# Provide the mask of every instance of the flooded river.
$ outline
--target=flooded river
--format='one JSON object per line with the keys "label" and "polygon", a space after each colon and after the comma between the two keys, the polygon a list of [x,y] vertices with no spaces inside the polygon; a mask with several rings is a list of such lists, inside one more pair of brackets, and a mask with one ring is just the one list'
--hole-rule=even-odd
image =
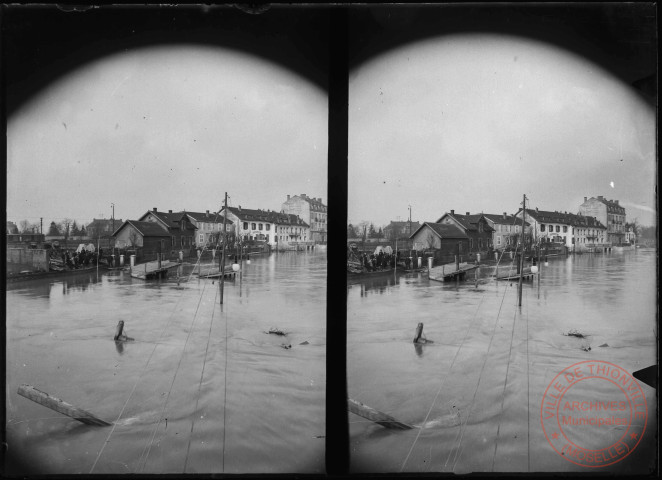
{"label": "flooded river", "polygon": [[[626,408],[633,427],[618,425],[603,427],[562,427],[572,449],[563,451],[555,441],[563,421],[551,427],[544,423],[543,396],[550,385],[557,385],[555,377],[571,365],[615,365],[630,373],[656,364],[657,259],[654,249],[550,258],[548,267],[543,266],[540,280],[524,282],[522,308],[517,306],[517,282],[496,281],[479,272],[478,284],[471,273],[467,282],[442,283],[429,280],[425,273],[371,280],[348,287],[348,396],[415,427],[409,430],[390,430],[353,414],[349,415],[352,472],[546,472],[647,473],[656,465],[656,389],[639,382],[647,402],[629,402],[615,382],[595,380],[577,382],[564,398],[563,406],[586,405],[591,402]],[[596,450],[607,456],[618,450],[623,457],[598,465],[585,466],[574,457],[568,462],[567,452],[578,454],[573,445]],[[418,322],[424,323],[424,335],[433,343],[412,344]],[[647,409],[647,418],[629,414],[634,408]]]}
{"label": "flooded river", "polygon": [[[293,252],[251,257],[251,265],[244,264],[242,276],[225,282],[223,306],[219,305],[219,281],[192,276],[192,266],[175,268],[167,280],[144,281],[132,278],[127,272],[86,273],[64,279],[31,281],[8,286],[6,294],[7,360],[6,420],[8,452],[20,470],[59,474],[82,473],[237,473],[324,472],[325,403],[326,253]],[[17,395],[19,385],[29,384],[113,424],[108,427],[88,426]],[[129,341],[116,343],[113,338],[119,320],[123,320]],[[284,331],[285,337],[268,333],[270,328]]]}

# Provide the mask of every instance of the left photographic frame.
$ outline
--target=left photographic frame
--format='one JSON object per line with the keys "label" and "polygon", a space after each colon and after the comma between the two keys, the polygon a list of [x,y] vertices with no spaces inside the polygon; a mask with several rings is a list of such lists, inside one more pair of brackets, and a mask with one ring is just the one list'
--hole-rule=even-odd
{"label": "left photographic frame", "polygon": [[[7,474],[135,474],[220,473],[237,474],[324,473],[326,444],[326,301],[328,222],[328,10],[324,8],[223,6],[71,7],[2,6],[8,241],[6,297],[5,432]],[[83,423],[81,410],[108,425]]]}

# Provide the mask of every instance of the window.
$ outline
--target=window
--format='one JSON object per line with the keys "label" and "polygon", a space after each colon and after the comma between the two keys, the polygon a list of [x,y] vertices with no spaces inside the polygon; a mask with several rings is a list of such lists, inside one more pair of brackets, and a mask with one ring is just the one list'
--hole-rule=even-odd
{"label": "window", "polygon": [[263,224],[261,223],[258,224],[259,230],[263,230]]}
{"label": "window", "polygon": [[270,224],[266,224],[266,231],[270,231],[270,226],[271,226]]}
{"label": "window", "polygon": [[540,224],[540,230],[541,232],[545,232],[545,224]]}
{"label": "window", "polygon": [[248,222],[243,222],[243,228],[244,230],[248,230]]}
{"label": "window", "polygon": [[560,232],[560,226],[558,225],[556,225],[556,231],[557,233]]}
{"label": "window", "polygon": [[563,232],[566,233],[567,233],[567,226],[563,226]]}
{"label": "window", "polygon": [[501,236],[497,236],[497,245],[500,246],[501,244]]}
{"label": "window", "polygon": [[256,223],[251,223],[251,229],[254,230],[256,229]]}
{"label": "window", "polygon": [[199,243],[202,244],[204,243],[204,234],[200,234],[199,237]]}

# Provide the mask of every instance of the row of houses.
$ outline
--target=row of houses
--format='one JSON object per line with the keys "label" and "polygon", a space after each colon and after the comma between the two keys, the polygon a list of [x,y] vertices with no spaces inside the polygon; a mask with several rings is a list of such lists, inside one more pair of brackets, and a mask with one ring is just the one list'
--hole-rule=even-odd
{"label": "row of houses", "polygon": [[[545,211],[536,209],[526,209],[524,228],[524,239],[527,244],[552,243],[567,247],[568,251],[580,252],[598,248],[605,248],[634,241],[634,232],[625,230],[625,210],[617,201],[607,200],[600,196],[589,199],[586,196],[577,214],[555,211]],[[512,248],[522,239],[522,217],[524,213],[521,207],[515,215],[504,213],[500,215],[480,213],[471,215],[468,211],[465,215],[457,214],[452,210],[444,214],[434,222],[424,222],[410,235],[414,249],[453,253],[459,243],[460,253],[487,253],[493,250],[507,250]]]}
{"label": "row of houses", "polygon": [[[147,252],[157,252],[164,253],[190,249],[209,248],[219,245],[223,230],[233,238],[242,242],[265,245],[278,249],[287,249],[294,246],[322,244],[327,241],[327,208],[322,202],[321,198],[313,198],[303,194],[288,197],[281,211],[257,209],[245,209],[240,206],[223,208],[217,212],[163,211],[153,208],[135,220],[125,220],[111,233],[116,247],[122,249],[140,248]],[[301,216],[311,219],[307,222]]]}

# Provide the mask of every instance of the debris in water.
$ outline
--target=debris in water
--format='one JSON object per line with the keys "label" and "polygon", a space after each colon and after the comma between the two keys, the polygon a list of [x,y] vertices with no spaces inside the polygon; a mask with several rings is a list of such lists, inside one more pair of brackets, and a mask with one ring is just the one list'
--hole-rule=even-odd
{"label": "debris in water", "polygon": [[290,349],[292,348],[291,344],[282,344],[281,347],[285,349]]}
{"label": "debris in water", "polygon": [[603,344],[598,347],[608,347],[610,346],[606,343]]}
{"label": "debris in water", "polygon": [[307,341],[303,341],[305,342],[302,342],[298,345],[307,345],[310,343]]}
{"label": "debris in water", "polygon": [[582,350],[587,351],[587,352],[591,350],[591,349],[590,345],[586,344],[581,346]]}
{"label": "debris in water", "polygon": [[563,334],[565,336],[573,336],[579,338],[585,338],[588,336],[579,332],[578,330],[574,329],[568,332]]}

